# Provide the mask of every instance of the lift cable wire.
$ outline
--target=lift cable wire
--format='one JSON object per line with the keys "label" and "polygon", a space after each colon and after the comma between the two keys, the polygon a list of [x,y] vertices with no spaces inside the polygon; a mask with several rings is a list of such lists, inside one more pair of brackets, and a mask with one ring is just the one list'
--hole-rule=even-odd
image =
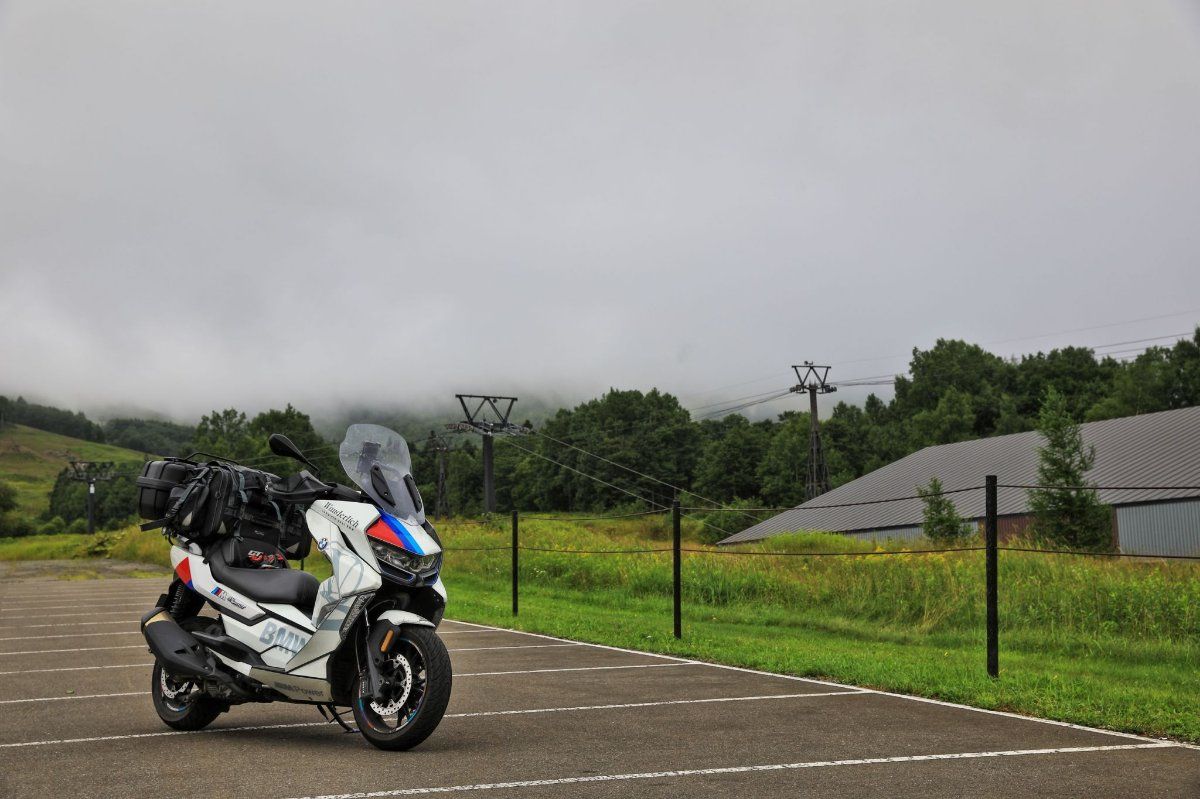
{"label": "lift cable wire", "polygon": [[[715,506],[713,509],[732,510],[722,503],[699,494],[685,489],[615,461],[539,431],[535,431],[535,434],[556,443],[636,475],[672,489],[680,495],[685,494],[696,497]],[[757,520],[747,514],[743,514],[757,523]]]}
{"label": "lift cable wire", "polygon": [[[535,450],[531,450],[516,443],[510,437],[500,438],[506,444],[517,447],[517,449],[526,452],[535,457],[539,457],[544,461],[558,465],[569,471],[574,471],[575,474],[585,477],[589,480],[594,480],[623,493],[628,494],[633,498],[640,500],[648,505],[656,507],[663,510],[667,510],[667,506],[661,503],[657,503],[633,492],[607,481],[599,477],[576,468],[556,460],[541,453]],[[727,530],[719,527],[694,516],[687,517],[695,520],[693,521],[699,522],[708,528],[713,529],[724,535],[733,535]],[[570,521],[570,517],[564,517],[562,521]],[[715,510],[711,507],[703,510]],[[593,454],[587,451],[588,455]]]}

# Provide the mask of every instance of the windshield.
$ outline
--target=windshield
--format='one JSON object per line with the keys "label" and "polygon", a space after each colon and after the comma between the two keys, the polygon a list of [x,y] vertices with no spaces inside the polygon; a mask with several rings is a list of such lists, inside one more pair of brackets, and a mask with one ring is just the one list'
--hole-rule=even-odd
{"label": "windshield", "polygon": [[408,446],[403,436],[385,427],[371,424],[356,424],[349,427],[339,449],[340,461],[348,477],[352,480],[385,511],[403,521],[419,525],[425,521],[421,499],[411,472],[411,458]]}

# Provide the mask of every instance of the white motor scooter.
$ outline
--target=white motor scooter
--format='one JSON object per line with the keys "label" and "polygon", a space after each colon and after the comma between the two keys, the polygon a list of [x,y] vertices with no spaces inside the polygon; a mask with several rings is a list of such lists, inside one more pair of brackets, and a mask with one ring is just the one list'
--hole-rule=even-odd
{"label": "white motor scooter", "polygon": [[[451,695],[452,673],[446,648],[435,632],[445,610],[446,592],[439,576],[443,553],[437,535],[426,519],[413,477],[408,446],[401,435],[376,425],[352,425],[339,449],[342,466],[361,491],[323,481],[306,470],[267,489],[275,502],[307,505],[305,521],[316,546],[329,560],[333,574],[322,583],[305,571],[288,568],[282,551],[262,541],[225,536],[204,545],[165,528],[172,541],[171,559],[177,579],[142,622],[142,631],[154,655],[152,696],[160,718],[174,729],[195,730],[204,727],[233,704],[277,701],[315,705],[349,730],[338,708],[350,707],[357,728],[371,744],[384,749],[408,749],[422,742],[439,724]],[[274,435],[270,441],[272,452],[315,466],[284,436]],[[198,614],[206,604],[217,611],[216,617]]]}

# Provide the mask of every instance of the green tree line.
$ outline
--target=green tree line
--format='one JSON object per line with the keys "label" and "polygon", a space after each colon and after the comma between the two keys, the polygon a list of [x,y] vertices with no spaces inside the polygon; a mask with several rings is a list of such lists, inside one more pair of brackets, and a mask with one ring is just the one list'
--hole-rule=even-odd
{"label": "green tree line", "polygon": [[[754,421],[736,413],[720,419],[694,420],[677,398],[666,392],[613,389],[603,395],[547,416],[532,435],[496,438],[495,461],[498,504],[501,510],[554,511],[609,511],[670,504],[676,487],[713,500],[747,506],[792,506],[802,501],[808,464],[809,417],[804,411],[786,411],[772,418]],[[1046,391],[1056,392],[1063,420],[1074,423],[1200,405],[1200,330],[1169,347],[1152,347],[1128,362],[1074,346],[1007,360],[961,340],[940,340],[928,350],[914,349],[907,373],[895,379],[895,396],[887,402],[872,393],[861,406],[839,401],[820,425],[833,483],[838,486],[926,446],[1036,429]],[[295,470],[295,464],[271,456],[265,445],[270,432],[283,432],[312,455],[328,479],[344,479],[336,458],[336,442],[327,441],[315,429],[310,417],[290,405],[251,416],[232,408],[206,414],[195,428],[145,420],[114,420],[102,432],[142,451],[178,455],[194,449],[237,459],[282,475]],[[483,505],[481,452],[477,436],[456,436],[451,451],[440,455],[421,438],[410,438],[416,479],[432,506],[440,457],[446,460],[446,494],[452,514],[477,514]],[[62,475],[50,513],[69,522],[78,517],[80,497]],[[110,483],[103,490],[126,491]]]}

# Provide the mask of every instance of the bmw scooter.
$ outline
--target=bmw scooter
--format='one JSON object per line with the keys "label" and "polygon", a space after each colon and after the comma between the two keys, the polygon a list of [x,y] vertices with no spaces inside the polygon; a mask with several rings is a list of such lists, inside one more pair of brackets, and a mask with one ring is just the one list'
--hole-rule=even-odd
{"label": "bmw scooter", "polygon": [[[203,543],[167,527],[175,580],[140,626],[153,655],[152,700],[160,718],[173,729],[198,731],[235,704],[275,701],[316,705],[323,715],[351,730],[339,708],[349,708],[358,731],[376,748],[404,751],[421,743],[439,724],[451,695],[452,673],[447,649],[436,633],[445,609],[446,591],[439,576],[443,551],[433,527],[426,521],[404,437],[377,425],[351,425],[338,451],[343,468],[361,490],[324,482],[305,469],[284,481],[268,481],[266,492],[275,503],[306,506],[303,519],[318,550],[329,560],[333,575],[321,582],[307,572],[288,567],[282,551],[262,541],[225,536]],[[288,439],[277,434],[270,438],[271,451],[318,470]],[[217,614],[199,615],[205,605]],[[283,568],[260,568],[265,562]]]}

